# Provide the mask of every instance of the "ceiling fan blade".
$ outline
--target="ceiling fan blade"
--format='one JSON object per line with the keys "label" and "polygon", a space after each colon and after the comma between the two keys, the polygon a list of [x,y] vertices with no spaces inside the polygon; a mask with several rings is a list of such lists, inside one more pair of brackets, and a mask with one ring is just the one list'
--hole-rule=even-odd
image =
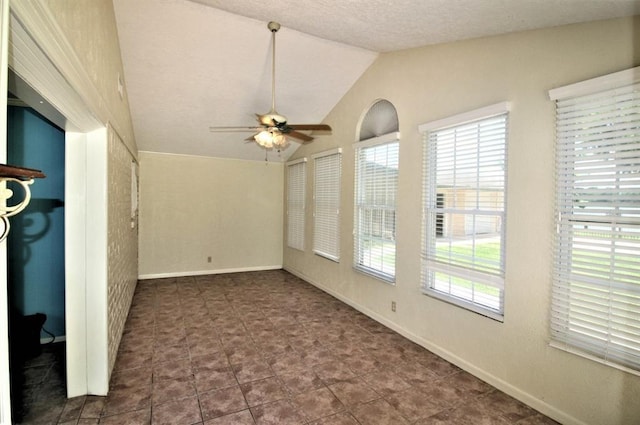
{"label": "ceiling fan blade", "polygon": [[212,126],[210,127],[209,128],[210,132],[256,132],[258,127],[254,126]]}
{"label": "ceiling fan blade", "polygon": [[291,137],[299,140],[305,143],[312,141],[314,138],[303,133],[294,130],[286,133],[286,137]]}
{"label": "ceiling fan blade", "polygon": [[326,124],[288,124],[288,127],[290,127],[295,130],[304,130],[325,131],[330,131],[332,130],[330,126]]}

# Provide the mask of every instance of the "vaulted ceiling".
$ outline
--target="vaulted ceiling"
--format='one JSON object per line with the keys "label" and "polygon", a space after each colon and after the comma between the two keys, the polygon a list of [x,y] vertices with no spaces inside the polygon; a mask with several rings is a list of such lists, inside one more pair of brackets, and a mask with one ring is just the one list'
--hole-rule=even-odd
{"label": "vaulted ceiling", "polygon": [[[255,113],[267,113],[271,106],[271,32],[266,28],[269,21],[278,21],[283,27],[277,34],[276,67],[276,109],[292,123],[319,123],[381,53],[433,44],[537,28],[640,14],[640,0],[294,0],[114,0],[127,89],[136,139],[139,149],[145,151],[254,160],[265,160],[265,151],[253,142],[244,142],[251,133],[211,133],[209,126],[254,126]],[[299,145],[293,142],[285,151],[269,153],[269,161],[285,161]]]}

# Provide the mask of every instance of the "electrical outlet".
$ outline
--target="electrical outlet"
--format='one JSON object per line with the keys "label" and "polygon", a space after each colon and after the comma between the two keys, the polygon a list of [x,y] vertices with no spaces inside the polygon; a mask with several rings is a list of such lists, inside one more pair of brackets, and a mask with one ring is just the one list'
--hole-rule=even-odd
{"label": "electrical outlet", "polygon": [[391,303],[391,308],[392,312],[396,312],[396,303],[397,302],[393,301]]}
{"label": "electrical outlet", "polygon": [[212,257],[210,256],[208,257],[207,258],[207,262],[210,263],[212,262]]}

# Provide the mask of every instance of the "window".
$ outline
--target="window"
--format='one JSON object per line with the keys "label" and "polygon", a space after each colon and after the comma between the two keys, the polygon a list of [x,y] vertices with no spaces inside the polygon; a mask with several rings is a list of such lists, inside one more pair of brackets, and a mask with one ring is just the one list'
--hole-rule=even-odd
{"label": "window", "polygon": [[501,103],[467,113],[423,125],[419,128],[425,135],[424,174],[423,244],[422,261],[422,285],[425,293],[498,320],[502,320],[504,293],[504,269],[506,154],[508,103]]}
{"label": "window", "polygon": [[138,166],[135,161],[131,161],[131,223],[130,223],[132,230],[137,224],[139,211],[138,208],[139,203],[138,180]]}
{"label": "window", "polygon": [[306,175],[306,157],[298,160],[287,163],[288,172],[287,185],[287,246],[300,250],[304,250],[305,216],[305,197]]}
{"label": "window", "polygon": [[354,267],[358,270],[380,278],[389,282],[395,282],[396,234],[396,196],[398,184],[398,169],[399,133],[392,133],[385,136],[376,137],[356,144],[355,208],[354,227]]}
{"label": "window", "polygon": [[557,148],[556,171],[556,236],[552,299],[551,328],[552,345],[627,370],[640,371],[640,108],[640,67],[553,90],[549,96],[556,101]]}
{"label": "window", "polygon": [[337,262],[340,256],[339,231],[340,193],[341,167],[341,149],[334,150],[314,155],[315,164],[314,205],[314,253]]}

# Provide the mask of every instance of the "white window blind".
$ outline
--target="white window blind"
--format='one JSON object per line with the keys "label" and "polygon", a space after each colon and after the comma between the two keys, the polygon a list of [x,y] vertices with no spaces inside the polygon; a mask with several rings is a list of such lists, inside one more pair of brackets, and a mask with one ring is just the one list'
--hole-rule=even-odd
{"label": "white window blind", "polygon": [[135,161],[131,161],[131,228],[133,229],[137,225],[139,210],[139,202],[138,179],[138,166]]}
{"label": "white window blind", "polygon": [[323,153],[314,156],[315,167],[314,184],[314,236],[313,251],[317,254],[337,262],[340,256],[340,245],[339,230],[341,167],[341,152],[340,149]]}
{"label": "white window blind", "polygon": [[422,285],[425,293],[502,321],[504,293],[504,269],[506,154],[508,103],[502,103],[475,111],[421,126],[420,130],[425,132],[424,197],[422,270]]}
{"label": "white window blind", "polygon": [[305,220],[305,197],[306,175],[306,158],[288,163],[287,186],[287,246],[300,250],[304,250]]}
{"label": "white window blind", "polygon": [[356,144],[355,208],[354,227],[354,267],[358,270],[372,275],[389,282],[395,282],[396,238],[396,198],[398,183],[399,137],[398,133],[391,134],[374,138]]}
{"label": "white window blind", "polygon": [[[552,345],[615,366],[640,372],[640,67],[611,75],[613,81],[627,80],[626,84],[602,90],[608,81],[608,76],[549,92],[556,102],[557,145],[556,150],[556,216],[557,232],[556,236],[551,318]],[[591,93],[584,93],[591,87]]]}

